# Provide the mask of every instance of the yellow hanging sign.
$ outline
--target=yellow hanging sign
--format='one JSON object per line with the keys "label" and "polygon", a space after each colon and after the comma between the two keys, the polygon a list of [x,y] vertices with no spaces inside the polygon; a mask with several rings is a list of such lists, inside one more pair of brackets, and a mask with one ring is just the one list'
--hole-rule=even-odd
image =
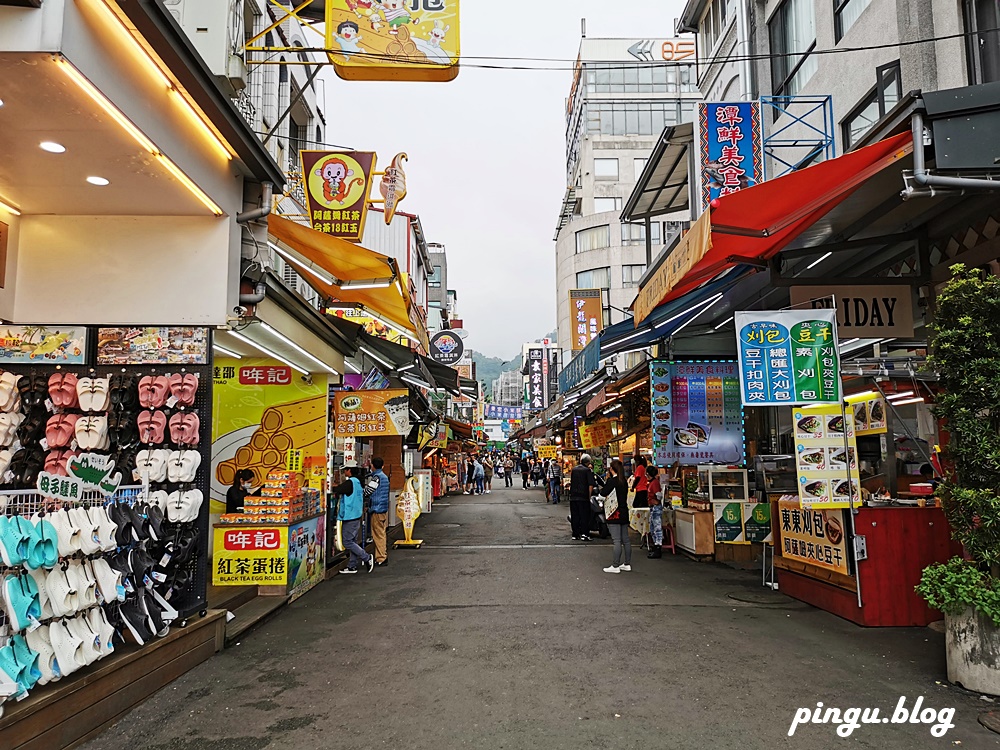
{"label": "yellow hanging sign", "polygon": [[326,0],[326,49],[338,76],[347,80],[436,81],[443,82],[453,80],[459,73],[460,37],[459,0]]}

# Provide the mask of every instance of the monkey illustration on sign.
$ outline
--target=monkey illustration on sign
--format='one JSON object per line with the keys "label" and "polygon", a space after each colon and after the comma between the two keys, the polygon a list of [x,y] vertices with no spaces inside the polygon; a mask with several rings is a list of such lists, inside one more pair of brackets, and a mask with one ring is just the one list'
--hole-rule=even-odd
{"label": "monkey illustration on sign", "polygon": [[328,203],[337,203],[342,205],[351,189],[356,185],[364,185],[365,180],[362,176],[349,180],[355,173],[349,168],[343,159],[334,156],[326,159],[314,173],[323,179],[323,189],[324,197]]}

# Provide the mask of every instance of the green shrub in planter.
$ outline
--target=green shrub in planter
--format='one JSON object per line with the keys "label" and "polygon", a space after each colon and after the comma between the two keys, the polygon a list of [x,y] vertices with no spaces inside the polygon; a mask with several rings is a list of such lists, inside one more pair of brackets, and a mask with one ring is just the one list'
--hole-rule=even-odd
{"label": "green shrub in planter", "polygon": [[992,621],[996,626],[1000,627],[1000,580],[978,569],[976,565],[956,556],[947,562],[930,566],[923,571],[920,584],[916,588],[916,592],[926,600],[928,604],[947,615],[959,616],[971,607]]}

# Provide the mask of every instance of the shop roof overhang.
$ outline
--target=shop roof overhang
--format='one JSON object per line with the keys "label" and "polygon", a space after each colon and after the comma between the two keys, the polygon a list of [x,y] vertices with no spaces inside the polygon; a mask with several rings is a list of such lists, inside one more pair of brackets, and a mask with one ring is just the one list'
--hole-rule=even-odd
{"label": "shop roof overhang", "polygon": [[625,222],[641,221],[666,214],[689,209],[689,151],[693,147],[694,131],[692,122],[674,126],[667,126],[662,133],[622,211],[621,220]]}
{"label": "shop roof overhang", "polygon": [[186,34],[161,0],[114,0],[121,14],[128,18],[139,33],[180,80],[184,87],[236,152],[251,177],[258,182],[267,181],[280,188],[285,184],[285,174],[220,86]]}
{"label": "shop roof overhang", "polygon": [[[912,140],[908,134],[900,134],[868,147],[720,198],[711,209],[703,214],[671,254],[671,258],[647,282],[636,298],[634,323],[637,328],[654,309],[699,287],[729,268],[744,264],[762,268],[783,250],[818,245],[832,235],[832,225],[826,219],[836,206],[846,202],[862,186],[881,173],[889,180],[896,180],[896,199],[902,184],[900,173],[904,159],[912,150]],[[872,214],[869,224],[878,218]],[[869,213],[875,213],[868,204]]]}

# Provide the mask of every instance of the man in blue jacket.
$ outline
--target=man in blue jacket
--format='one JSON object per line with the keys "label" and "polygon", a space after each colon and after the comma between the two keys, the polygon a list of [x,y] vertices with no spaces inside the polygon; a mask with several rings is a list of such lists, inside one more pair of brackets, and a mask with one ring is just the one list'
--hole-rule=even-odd
{"label": "man in blue jacket", "polygon": [[373,488],[370,500],[371,511],[371,527],[375,550],[375,565],[382,566],[387,564],[386,536],[390,494],[389,477],[383,472],[384,460],[380,457],[374,457],[371,462],[374,470],[366,485]]}
{"label": "man in blue jacket", "polygon": [[351,553],[348,566],[340,571],[341,574],[354,574],[358,572],[359,564],[365,564],[369,573],[373,570],[375,558],[367,553],[358,543],[357,539],[364,511],[363,489],[358,476],[361,472],[356,465],[343,467],[348,477],[342,484],[332,488],[332,492],[341,496],[338,508],[338,520],[342,522],[342,538],[345,549]]}

